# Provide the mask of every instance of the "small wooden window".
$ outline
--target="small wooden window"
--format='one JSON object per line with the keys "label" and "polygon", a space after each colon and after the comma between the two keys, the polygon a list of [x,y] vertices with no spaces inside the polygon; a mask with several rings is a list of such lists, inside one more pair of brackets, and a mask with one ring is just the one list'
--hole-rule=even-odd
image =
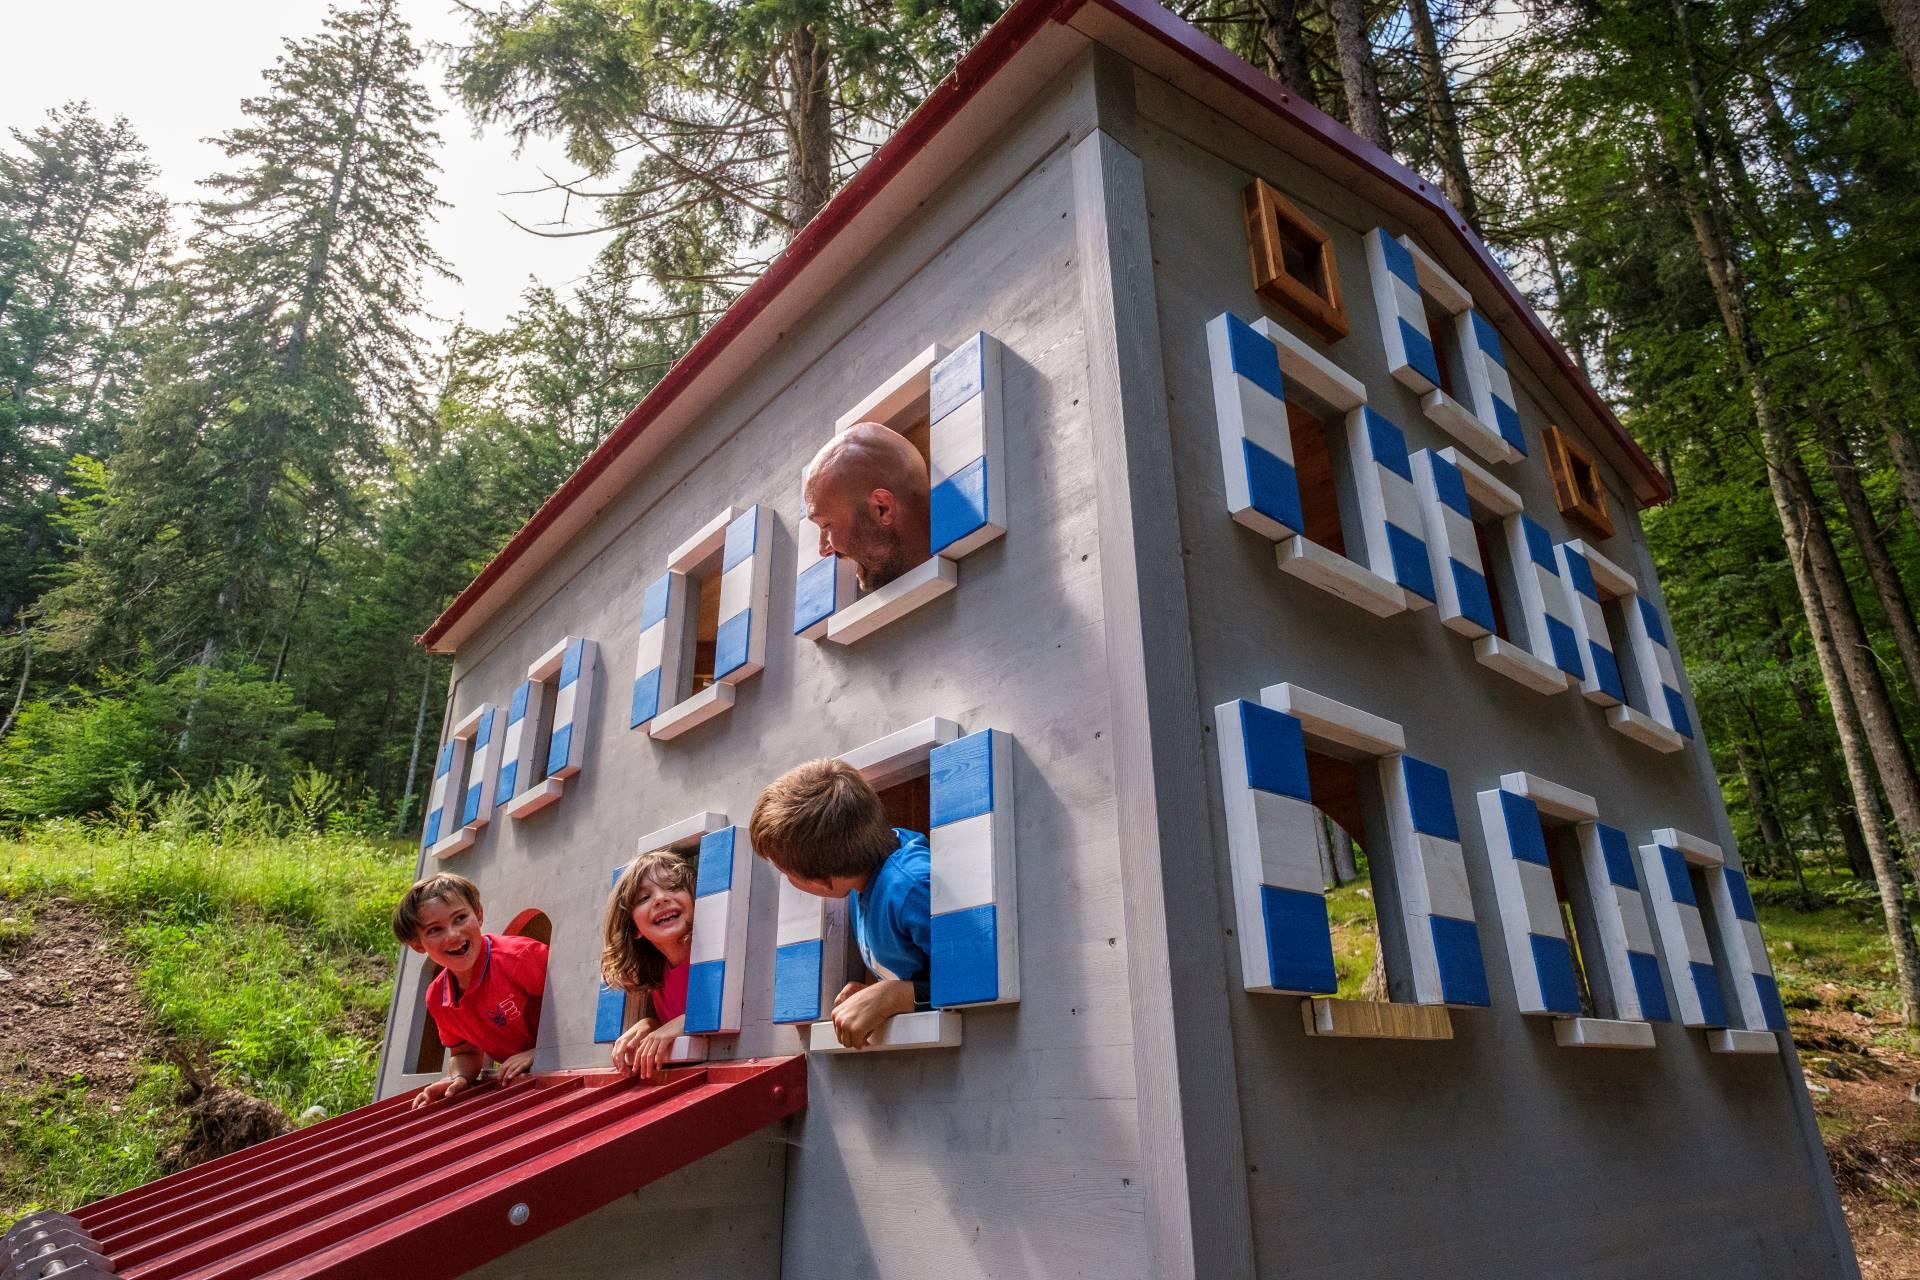
{"label": "small wooden window", "polygon": [[1547,426],[1542,432],[1545,457],[1558,510],[1587,532],[1601,539],[1613,537],[1614,530],[1600,473],[1591,455],[1569,435],[1557,427]]}
{"label": "small wooden window", "polygon": [[1264,180],[1258,179],[1244,191],[1244,211],[1255,288],[1263,297],[1293,313],[1323,339],[1335,342],[1350,332],[1340,290],[1334,246],[1328,234]]}

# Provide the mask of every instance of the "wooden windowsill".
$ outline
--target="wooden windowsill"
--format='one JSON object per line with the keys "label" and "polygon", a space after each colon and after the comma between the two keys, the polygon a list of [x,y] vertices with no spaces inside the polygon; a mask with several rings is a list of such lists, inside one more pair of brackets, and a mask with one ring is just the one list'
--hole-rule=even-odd
{"label": "wooden windowsill", "polygon": [[1652,1026],[1647,1022],[1578,1017],[1555,1020],[1554,1025],[1555,1042],[1562,1047],[1606,1049],[1650,1049],[1656,1047]]}
{"label": "wooden windowsill", "polygon": [[1780,1051],[1778,1036],[1775,1032],[1734,1029],[1710,1030],[1705,1034],[1710,1051],[1724,1054],[1777,1055]]}
{"label": "wooden windowsill", "polygon": [[1276,546],[1276,558],[1281,570],[1373,615],[1384,618],[1408,611],[1411,607],[1407,594],[1400,587],[1361,565],[1299,534]]}
{"label": "wooden windowsill", "polygon": [[1444,1006],[1320,998],[1308,998],[1300,1001],[1303,1021],[1307,1035],[1320,1037],[1413,1040],[1445,1040],[1453,1038],[1449,1011]]}
{"label": "wooden windowsill", "polygon": [[1516,642],[1489,635],[1474,642],[1475,657],[1481,664],[1534,691],[1549,696],[1564,692],[1569,686],[1569,678],[1557,667],[1540,659]]}
{"label": "wooden windowsill", "polygon": [[723,683],[715,683],[658,714],[648,724],[649,737],[659,740],[671,739],[691,730],[725,712],[735,704],[735,686]]}
{"label": "wooden windowsill", "polygon": [[507,802],[505,809],[508,816],[515,819],[524,818],[558,801],[564,791],[564,779],[550,777],[533,787],[517,795]]}
{"label": "wooden windowsill", "polygon": [[1426,394],[1422,400],[1422,409],[1426,417],[1484,460],[1494,463],[1513,463],[1524,457],[1493,428],[1445,392],[1437,389]]}
{"label": "wooden windowsill", "polygon": [[832,615],[828,620],[825,639],[840,644],[853,644],[957,587],[958,569],[956,562],[935,555],[890,583]]}
{"label": "wooden windowsill", "polygon": [[1607,719],[1609,725],[1624,736],[1662,753],[1673,753],[1682,749],[1685,741],[1680,734],[1660,724],[1644,713],[1630,706],[1622,704],[1608,708]]}
{"label": "wooden windowsill", "polygon": [[831,1021],[814,1022],[807,1030],[806,1045],[808,1053],[815,1055],[854,1055],[900,1050],[954,1048],[962,1044],[962,1014],[948,1010],[932,1010],[897,1015],[890,1019],[864,1049],[847,1049],[838,1041]]}

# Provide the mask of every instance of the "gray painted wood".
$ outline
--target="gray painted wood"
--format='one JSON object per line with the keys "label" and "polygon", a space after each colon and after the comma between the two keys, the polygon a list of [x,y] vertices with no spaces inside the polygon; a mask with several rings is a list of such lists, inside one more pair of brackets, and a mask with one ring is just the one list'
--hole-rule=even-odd
{"label": "gray painted wood", "polygon": [[[1675,757],[1658,756],[1610,730],[1601,711],[1570,693],[1544,699],[1477,665],[1466,642],[1441,628],[1430,612],[1378,621],[1275,569],[1271,544],[1226,518],[1203,325],[1222,310],[1290,321],[1253,294],[1239,221],[1239,191],[1258,172],[1326,221],[1337,249],[1352,332],[1342,343],[1314,345],[1367,385],[1373,405],[1402,426],[1413,449],[1449,443],[1384,369],[1360,236],[1377,219],[1228,121],[1141,77],[1139,98],[1157,288],[1199,701],[1203,708],[1285,679],[1403,724],[1411,752],[1449,769],[1480,925],[1494,1008],[1453,1014],[1455,1039],[1422,1045],[1306,1038],[1293,999],[1229,994],[1259,1273],[1292,1276],[1834,1276],[1854,1274],[1824,1171],[1813,1166],[1791,1072],[1766,1061],[1737,1062],[1708,1052],[1700,1034],[1661,1024],[1654,1052],[1606,1055],[1558,1048],[1546,1022],[1516,1017],[1472,796],[1518,768],[1596,795],[1603,817],[1640,842],[1654,826],[1673,825],[1731,844],[1708,757],[1701,743]],[[1557,540],[1580,535],[1559,516],[1537,457],[1495,469]],[[1651,582],[1637,523],[1626,518],[1598,549]],[[1217,775],[1209,770],[1216,893],[1225,901],[1225,836]],[[1518,407],[1532,439],[1555,416],[1522,377]]]}
{"label": "gray painted wood", "polygon": [[1251,1275],[1253,1263],[1225,999],[1225,949],[1213,924],[1226,908],[1181,855],[1207,820],[1199,727],[1175,498],[1145,193],[1139,159],[1104,131],[1095,131],[1074,148],[1074,183],[1092,415],[1107,635],[1106,672],[1113,717],[1113,745],[1136,1064],[1140,1087],[1140,1140],[1148,1174],[1148,1234],[1156,1275],[1170,1278]]}

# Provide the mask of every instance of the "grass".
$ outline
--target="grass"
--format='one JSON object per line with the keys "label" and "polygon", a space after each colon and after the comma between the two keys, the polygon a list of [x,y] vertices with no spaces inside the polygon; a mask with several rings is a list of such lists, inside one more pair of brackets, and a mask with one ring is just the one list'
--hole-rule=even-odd
{"label": "grass", "polygon": [[1364,986],[1373,969],[1378,949],[1377,917],[1364,855],[1358,857],[1361,874],[1358,878],[1327,892],[1327,904],[1332,937],[1337,986],[1336,997],[1343,999],[1361,999]]}
{"label": "grass", "polygon": [[[32,933],[31,903],[55,895],[81,902],[124,931],[144,1006],[166,1039],[204,1050],[217,1067],[219,1082],[271,1100],[292,1117],[317,1104],[331,1115],[371,1101],[379,1037],[390,995],[395,944],[388,923],[392,906],[411,880],[416,854],[412,845],[342,835],[161,833],[62,822],[0,840],[0,897],[15,899],[12,925],[0,927],[0,943],[17,955]],[[77,1079],[24,1096],[0,1093],[0,1117],[10,1158],[0,1164],[0,1227],[38,1206],[70,1207],[157,1177],[163,1152],[181,1130],[171,1066],[148,1062],[134,1091],[122,1097],[106,1097]]]}
{"label": "grass", "polygon": [[[1899,997],[1880,904],[1868,886],[1839,873],[1809,873],[1808,881],[1816,903],[1811,909],[1802,909],[1793,881],[1755,880],[1753,886],[1757,912],[1783,1002],[1790,1013],[1819,1009],[1856,1011],[1898,1027]],[[1920,1037],[1898,1028],[1877,1032],[1875,1042],[1910,1053],[1920,1053]]]}

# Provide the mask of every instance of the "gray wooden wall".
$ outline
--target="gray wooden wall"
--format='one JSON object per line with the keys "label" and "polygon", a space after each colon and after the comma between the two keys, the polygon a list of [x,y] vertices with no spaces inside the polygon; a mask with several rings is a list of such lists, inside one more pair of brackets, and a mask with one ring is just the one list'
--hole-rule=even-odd
{"label": "gray wooden wall", "polygon": [[[498,814],[473,849],[448,864],[480,883],[495,928],[526,906],[548,911],[555,931],[537,1069],[604,1066],[608,1047],[592,1043],[599,917],[612,865],[632,854],[636,836],[703,809],[744,824],[760,788],[794,763],[855,747],[935,714],[1013,735],[1023,1001],[1016,1007],[966,1012],[963,1049],[813,1060],[808,1109],[787,1131],[785,1275],[961,1278],[1045,1274],[1066,1257],[1102,1276],[1145,1277],[1128,994],[1121,936],[1102,611],[1068,153],[1070,119],[1086,96],[1069,75],[1050,88],[1025,123],[1001,138],[810,316],[752,376],[734,386],[548,569],[542,583],[459,653],[450,713],[506,698],[528,662],[565,634],[587,635],[602,645],[585,768],[550,810],[518,823]],[[848,649],[790,636],[800,471],[841,413],[932,341],[955,346],[980,328],[1002,341],[1010,532],[962,562],[958,590]],[[626,727],[640,594],[673,548],[727,504],[762,503],[777,517],[768,664],[721,719],[667,743]],[[796,1052],[795,1031],[769,1025],[776,877],[756,863],[743,1035],[713,1041],[717,1056]],[[418,957],[405,958],[391,1042],[403,1048],[419,1003]],[[411,1084],[390,1053],[382,1092]],[[723,1222],[703,1217],[685,1228],[723,1239]],[[570,1237],[588,1249],[599,1236],[583,1224]]]}
{"label": "gray wooden wall", "polygon": [[[1309,1040],[1293,998],[1241,994],[1236,953],[1224,948],[1256,1251],[1262,1276],[1328,1276],[1806,1277],[1851,1274],[1824,1164],[1812,1162],[1805,1090],[1791,1060],[1714,1056],[1699,1033],[1660,1023],[1656,1051],[1610,1053],[1557,1048],[1549,1024],[1516,1015],[1474,796],[1508,771],[1525,770],[1596,796],[1602,817],[1642,844],[1653,827],[1677,826],[1734,848],[1704,745],[1664,757],[1622,737],[1576,691],[1546,699],[1475,663],[1469,642],[1441,628],[1431,610],[1380,621],[1276,570],[1272,544],[1227,519],[1203,326],[1224,309],[1250,320],[1268,308],[1252,291],[1238,199],[1254,175],[1267,178],[1334,236],[1352,334],[1324,352],[1367,385],[1372,405],[1405,429],[1410,450],[1452,444],[1386,370],[1361,237],[1375,226],[1402,227],[1192,99],[1145,75],[1137,86],[1166,380],[1171,408],[1199,705],[1195,712],[1286,680],[1403,724],[1411,752],[1449,769],[1494,1001],[1491,1010],[1455,1012],[1453,1041],[1429,1043]],[[1508,359],[1533,457],[1489,470],[1516,489],[1556,541],[1582,535],[1557,513],[1538,446],[1538,429],[1572,418],[1512,354]],[[1608,474],[1617,536],[1594,545],[1660,598],[1626,486]],[[1221,901],[1231,903],[1217,767],[1211,770],[1213,871]],[[1304,335],[1305,328],[1272,308],[1275,320]]]}

